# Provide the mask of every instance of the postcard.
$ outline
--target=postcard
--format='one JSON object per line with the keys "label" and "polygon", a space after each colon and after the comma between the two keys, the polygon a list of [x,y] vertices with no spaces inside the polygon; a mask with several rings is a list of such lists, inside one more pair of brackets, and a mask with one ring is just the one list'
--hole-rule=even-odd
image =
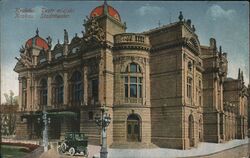
{"label": "postcard", "polygon": [[207,157],[211,158],[224,157],[232,158],[249,157],[250,96],[249,75],[249,3],[245,1],[234,2],[212,1],[109,1],[105,0],[85,1],[53,0],[49,1],[17,0],[10,1],[2,0],[0,4],[0,54],[1,72],[0,127],[1,135],[0,156],[4,158],[48,158],[71,157],[106,158],[157,158],[180,157]]}

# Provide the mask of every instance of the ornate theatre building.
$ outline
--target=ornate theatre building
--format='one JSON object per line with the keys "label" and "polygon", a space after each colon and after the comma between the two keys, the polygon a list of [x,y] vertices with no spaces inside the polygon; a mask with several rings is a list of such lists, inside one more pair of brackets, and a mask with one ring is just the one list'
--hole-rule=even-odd
{"label": "ornate theatre building", "polygon": [[38,114],[45,110],[49,113],[57,113],[59,117],[50,117],[49,134],[50,139],[59,139],[68,131],[79,131],[87,134],[90,144],[101,144],[101,130],[96,126],[94,118],[101,113],[100,108],[105,107],[112,120],[107,130],[109,147],[121,147],[125,148],[134,147],[149,147],[156,146],[166,148],[186,149],[197,146],[199,142],[223,142],[232,139],[244,139],[247,134],[247,126],[248,90],[244,83],[242,70],[240,71],[237,79],[227,78],[227,54],[222,51],[221,47],[217,47],[215,39],[211,38],[209,47],[200,45],[198,37],[195,32],[195,28],[190,19],[184,19],[181,11],[178,21],[170,24],[161,26],[141,33],[126,33],[126,23],[123,23],[117,10],[106,3],[93,9],[84,21],[85,30],[80,38],[77,34],[69,41],[67,30],[64,30],[64,43],[58,43],[53,47],[51,37],[44,39],[39,36],[38,29],[35,36],[27,40],[24,47],[20,48],[20,56],[14,69],[19,75],[19,107],[16,137],[20,139],[37,139],[41,137],[42,125],[38,121]]}

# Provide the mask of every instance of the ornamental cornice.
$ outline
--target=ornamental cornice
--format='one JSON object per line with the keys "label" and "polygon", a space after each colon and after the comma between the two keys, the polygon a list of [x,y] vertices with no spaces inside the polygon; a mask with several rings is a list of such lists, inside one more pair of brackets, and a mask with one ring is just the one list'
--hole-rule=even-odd
{"label": "ornamental cornice", "polygon": [[176,40],[165,43],[162,45],[156,46],[151,48],[151,53],[154,53],[161,50],[174,48],[177,47],[185,47],[195,54],[195,55],[199,55],[200,53],[199,54],[199,49],[194,46],[190,41],[189,43],[189,38],[183,38]]}

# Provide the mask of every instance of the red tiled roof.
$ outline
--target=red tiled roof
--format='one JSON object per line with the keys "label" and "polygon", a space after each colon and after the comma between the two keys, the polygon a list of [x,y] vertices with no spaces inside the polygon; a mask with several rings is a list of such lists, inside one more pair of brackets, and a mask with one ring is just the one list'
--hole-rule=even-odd
{"label": "red tiled roof", "polygon": [[42,38],[37,35],[36,36],[28,40],[27,41],[25,45],[26,47],[30,47],[35,46],[42,48],[46,50],[49,48],[47,42]]}
{"label": "red tiled roof", "polygon": [[105,14],[104,12],[104,8],[107,7],[108,14],[112,17],[119,21],[121,21],[120,16],[117,10],[113,8],[113,7],[109,5],[104,3],[104,4],[95,8],[91,11],[90,16],[91,17],[101,16],[101,15]]}

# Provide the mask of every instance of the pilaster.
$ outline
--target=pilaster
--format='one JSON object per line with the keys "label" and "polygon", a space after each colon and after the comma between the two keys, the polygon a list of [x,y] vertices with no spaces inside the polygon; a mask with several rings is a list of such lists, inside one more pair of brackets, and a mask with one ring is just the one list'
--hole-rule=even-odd
{"label": "pilaster", "polygon": [[64,98],[63,102],[65,106],[66,105],[68,104],[68,97],[69,99],[68,94],[68,86],[69,88],[68,81],[68,73],[66,72],[65,71],[63,75],[64,81],[64,95],[63,100]]}
{"label": "pilaster", "polygon": [[52,77],[50,76],[48,76],[48,84],[47,82],[48,86],[47,84],[48,89],[46,90],[48,90],[47,93],[48,97],[46,98],[48,99],[47,102],[47,106],[51,106],[52,102],[52,84],[51,86],[52,81]]}
{"label": "pilaster", "polygon": [[23,110],[22,99],[22,78],[20,77],[18,78],[19,82],[19,110],[22,111]]}
{"label": "pilaster", "polygon": [[27,102],[26,106],[27,110],[31,110],[31,100],[32,102],[31,97],[32,99],[31,94],[31,85],[32,87],[31,83],[31,79],[29,76],[27,79]]}
{"label": "pilaster", "polygon": [[87,74],[88,70],[88,67],[85,65],[83,69],[83,94],[84,96],[83,97],[84,105],[87,105],[88,101],[88,78]]}

